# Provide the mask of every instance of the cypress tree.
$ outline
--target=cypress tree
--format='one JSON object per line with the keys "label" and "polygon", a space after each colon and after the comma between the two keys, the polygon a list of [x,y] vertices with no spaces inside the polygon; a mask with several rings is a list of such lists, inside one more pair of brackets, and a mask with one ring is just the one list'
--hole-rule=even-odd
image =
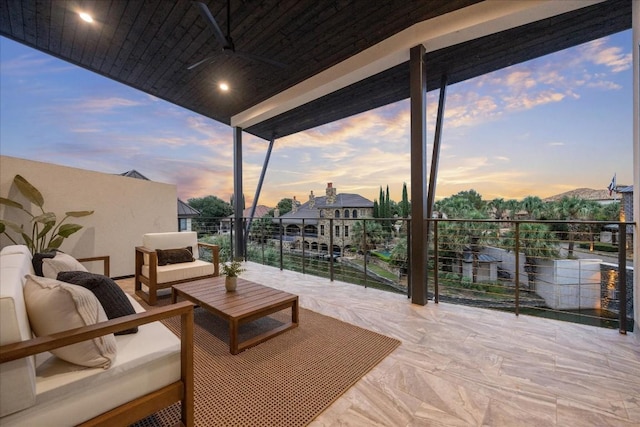
{"label": "cypress tree", "polygon": [[409,214],[409,208],[408,195],[406,183],[407,182],[403,183],[402,197],[401,208],[401,213],[402,217],[407,218],[408,218]]}

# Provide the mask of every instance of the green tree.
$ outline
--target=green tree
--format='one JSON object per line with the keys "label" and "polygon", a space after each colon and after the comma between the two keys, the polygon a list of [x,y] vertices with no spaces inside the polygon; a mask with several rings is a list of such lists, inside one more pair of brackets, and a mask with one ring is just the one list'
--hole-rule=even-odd
{"label": "green tree", "polygon": [[408,194],[406,182],[403,185],[402,196],[402,200],[398,206],[399,210],[399,215],[404,218],[408,218],[408,217],[410,213],[410,206],[408,198]]}
{"label": "green tree", "polygon": [[233,210],[230,204],[215,196],[211,195],[205,197],[188,199],[187,204],[201,212],[201,216],[193,220],[197,230],[202,230],[208,233],[213,233],[219,229],[220,219],[224,218],[232,214]]}
{"label": "green tree", "polygon": [[435,203],[435,209],[440,212],[445,214],[449,218],[468,218],[471,212],[476,211],[483,213],[485,212],[487,203],[483,201],[481,195],[474,190],[467,191],[463,191],[444,199],[440,200]]}
{"label": "green tree", "polygon": [[386,188],[385,201],[385,213],[384,211],[385,218],[391,218],[392,216],[392,212],[391,205],[392,203],[390,199],[389,191],[389,187],[387,184]]}
{"label": "green tree", "polygon": [[359,249],[359,250],[365,253],[369,250],[375,248],[377,244],[384,240],[384,232],[382,226],[376,221],[369,220],[371,221],[366,221],[366,226],[364,221],[357,221],[352,225],[351,234],[352,241]]}
{"label": "green tree", "polygon": [[536,196],[528,196],[523,199],[520,206],[527,214],[527,219],[537,219],[543,210],[544,206],[544,202],[540,198]]}
{"label": "green tree", "polygon": [[395,246],[391,251],[390,257],[393,264],[399,267],[404,274],[406,274],[407,268],[408,256],[407,243],[406,239],[400,239]]}
{"label": "green tree", "polygon": [[[520,250],[525,254],[525,270],[527,273],[529,290],[535,290],[535,285],[538,266],[541,260],[557,258],[559,255],[557,247],[554,242],[554,234],[551,232],[546,224],[538,223],[522,223],[519,227],[519,236]],[[505,237],[504,242],[504,246],[510,250],[515,250],[515,231],[510,231]]]}
{"label": "green tree", "polygon": [[[556,205],[558,219],[572,221],[589,219],[593,209],[587,204],[585,200],[575,197],[568,197],[564,196]],[[574,249],[576,233],[579,231],[578,224],[568,224],[568,257],[572,257]]]}
{"label": "green tree", "polygon": [[291,211],[292,209],[293,198],[283,198],[277,203],[276,207],[279,211],[280,215],[281,216]]}
{"label": "green tree", "polygon": [[508,209],[508,205],[506,201],[502,198],[496,198],[488,203],[488,208],[492,210],[493,216],[496,219],[500,220]]}

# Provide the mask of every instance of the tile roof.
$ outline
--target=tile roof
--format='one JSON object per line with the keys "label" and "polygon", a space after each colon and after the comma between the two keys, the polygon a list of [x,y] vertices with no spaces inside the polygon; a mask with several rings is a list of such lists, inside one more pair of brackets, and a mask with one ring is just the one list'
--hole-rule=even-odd
{"label": "tile roof", "polygon": [[310,221],[304,221],[310,224],[316,223],[320,216],[320,209],[329,209],[333,208],[337,209],[352,208],[373,208],[373,202],[357,194],[344,193],[336,194],[335,203],[327,203],[327,196],[315,196],[313,208],[309,200],[299,206],[296,212],[292,211],[280,216],[285,223],[294,224],[301,224],[303,218]]}

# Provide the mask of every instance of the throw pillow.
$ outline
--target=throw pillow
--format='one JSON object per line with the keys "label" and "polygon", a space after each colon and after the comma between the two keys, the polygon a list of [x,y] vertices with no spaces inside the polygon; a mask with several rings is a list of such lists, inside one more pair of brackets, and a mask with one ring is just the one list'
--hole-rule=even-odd
{"label": "throw pillow", "polygon": [[34,254],[32,260],[32,264],[35,272],[37,276],[44,277],[43,269],[42,264],[43,266],[43,259],[48,258],[54,258],[58,250],[51,250],[51,251],[39,253]]}
{"label": "throw pillow", "polygon": [[170,264],[175,264],[187,262],[192,262],[196,260],[193,257],[192,248],[190,246],[183,248],[161,250],[163,249],[156,249],[157,256],[158,260],[158,265],[162,266]]}
{"label": "throw pillow", "polygon": [[[37,336],[45,336],[59,332],[107,321],[107,317],[100,303],[93,293],[85,288],[49,278],[27,275],[24,287],[24,295],[26,307],[33,333]],[[87,367],[99,367],[108,368],[116,358],[117,346],[113,333],[104,336],[59,348],[51,351],[56,356],[68,362]]]}
{"label": "throw pillow", "polygon": [[[112,319],[136,313],[134,308],[124,292],[111,278],[103,275],[80,271],[58,272],[57,280],[83,287],[90,290],[97,298],[101,304],[105,312],[108,319]],[[138,327],[122,331],[116,332],[115,335],[121,335],[134,333],[138,332]]]}
{"label": "throw pillow", "polygon": [[44,277],[56,279],[58,274],[63,271],[88,271],[83,265],[70,255],[58,251],[53,258],[46,258],[42,260],[42,268]]}

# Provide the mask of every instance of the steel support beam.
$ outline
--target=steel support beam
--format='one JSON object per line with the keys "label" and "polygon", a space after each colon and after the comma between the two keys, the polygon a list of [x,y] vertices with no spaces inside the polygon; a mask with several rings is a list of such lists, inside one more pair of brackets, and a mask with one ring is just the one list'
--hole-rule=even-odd
{"label": "steel support beam", "polygon": [[[427,204],[426,217],[430,219],[433,217],[433,211],[435,198],[441,141],[446,94],[447,83],[448,79],[446,74],[442,76],[434,139],[431,162],[431,166],[428,184]],[[425,257],[428,264],[429,256],[429,244],[432,227],[437,227],[438,222],[434,223],[427,221],[426,224],[425,238],[426,242]],[[437,248],[434,248],[434,276],[433,280],[434,286],[434,299],[436,303],[439,301],[437,281],[437,271],[438,265]],[[425,274],[427,290],[429,286],[428,267]],[[436,230],[434,230],[434,235],[437,235]],[[434,237],[434,243],[438,241]]]}
{"label": "steel support beam", "polygon": [[426,305],[428,297],[426,283],[427,262],[426,261],[427,247],[425,223],[427,209],[426,186],[426,69],[424,61],[425,49],[423,45],[419,45],[410,49],[410,85],[411,149],[411,224],[410,255],[411,299],[413,304]]}
{"label": "steel support beam", "polygon": [[234,198],[233,202],[234,220],[234,254],[235,258],[240,258],[244,257],[245,248],[244,241],[245,237],[243,225],[243,200],[242,157],[242,128],[238,127],[233,127],[234,137],[233,149],[234,183]]}
{"label": "steel support beam", "polygon": [[255,213],[261,190],[266,172],[272,151],[275,139],[273,137],[269,142],[269,144],[263,165],[263,166],[259,180],[256,190],[249,216],[246,229],[246,234],[248,237],[249,232]]}
{"label": "steel support beam", "polygon": [[634,334],[640,337],[640,329],[637,324],[640,318],[640,203],[640,2],[634,1],[632,5],[632,39],[633,75],[633,190],[633,221],[635,222],[633,240],[634,277],[633,282],[634,314],[634,319],[636,319],[636,325],[634,329]]}

